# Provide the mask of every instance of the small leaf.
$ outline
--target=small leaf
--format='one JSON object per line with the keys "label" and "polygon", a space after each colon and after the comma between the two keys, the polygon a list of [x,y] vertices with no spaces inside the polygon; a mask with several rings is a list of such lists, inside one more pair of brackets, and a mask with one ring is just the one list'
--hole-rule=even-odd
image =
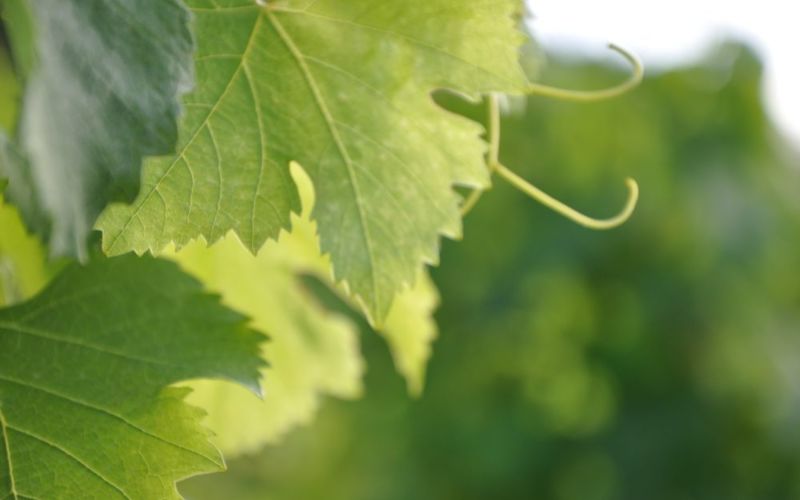
{"label": "small leaf", "polygon": [[272,2],[189,0],[196,19],[198,88],[186,98],[187,114],[182,122],[180,142],[176,156],[149,161],[145,168],[142,193],[132,206],[113,205],[99,220],[106,253],[159,251],[173,241],[180,247],[201,233],[212,244],[233,229],[253,253],[290,224],[289,213],[299,209],[297,190],[288,172],[291,160],[304,165],[313,181],[319,198],[313,217],[318,221],[322,250],[330,254],[337,278],[348,283],[350,291],[363,302],[374,324],[382,323],[397,292],[413,280],[423,263],[437,263],[440,235],[460,236],[459,198],[452,185],[486,186],[488,179],[480,125],[440,109],[430,97],[435,89],[446,88],[473,96],[486,91],[523,91],[526,82],[517,60],[522,37],[513,18],[522,3],[517,0],[411,0],[397,3],[384,0],[289,0]]}
{"label": "small leaf", "polygon": [[395,299],[384,326],[379,332],[389,343],[397,370],[405,377],[410,395],[421,396],[424,385],[426,368],[431,354],[431,345],[439,333],[433,315],[440,302],[439,293],[428,273],[421,273],[414,287],[400,292]]}
{"label": "small leaf", "polygon": [[17,140],[20,161],[0,162],[0,174],[10,178],[8,196],[22,211],[28,224],[50,240],[52,253],[85,256],[86,238],[100,212],[110,200],[132,200],[138,193],[142,156],[171,153],[177,139],[177,117],[179,110],[179,92],[188,88],[191,78],[192,40],[188,25],[189,14],[179,1],[120,0],[7,0],[3,7],[15,21],[28,20],[29,28],[10,30],[19,66],[25,75],[25,89]]}
{"label": "small leaf", "polygon": [[199,283],[180,272],[173,263],[129,257],[95,261],[87,267],[71,266],[35,299],[0,311],[0,498],[43,498],[51,499],[100,498],[146,499],[179,498],[174,482],[195,474],[220,470],[224,463],[198,422],[203,413],[182,402],[188,390],[166,387],[176,382],[203,377],[227,378],[256,389],[261,362],[257,354],[261,336],[244,327],[244,317],[220,306],[215,298],[204,294]]}

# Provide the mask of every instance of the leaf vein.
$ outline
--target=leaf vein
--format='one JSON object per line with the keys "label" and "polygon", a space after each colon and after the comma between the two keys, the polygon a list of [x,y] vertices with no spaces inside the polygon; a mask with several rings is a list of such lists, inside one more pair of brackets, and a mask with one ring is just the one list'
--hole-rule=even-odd
{"label": "leaf vein", "polygon": [[[418,192],[422,193],[441,215],[449,216],[430,195],[424,188],[425,183],[421,181],[420,177],[416,175],[416,172],[409,166],[407,162],[391,149],[385,145],[364,132],[346,123],[339,121],[338,125],[350,131],[354,134],[371,143],[375,146],[384,151],[397,161],[401,166],[406,167],[402,170],[412,177],[417,183],[419,188]],[[397,199],[399,212],[408,217],[407,212],[407,207],[403,206]],[[362,167],[362,171],[374,179],[379,180],[367,169]],[[387,189],[390,196],[395,197],[394,189]]]}
{"label": "leaf vein", "polygon": [[256,243],[256,232],[255,228],[256,222],[256,212],[265,166],[265,145],[266,139],[263,127],[263,120],[261,106],[255,87],[252,75],[248,65],[245,61],[243,64],[244,72],[253,101],[256,114],[256,118],[259,135],[259,170],[253,200],[251,207],[251,240],[250,249],[255,253],[257,252]]}
{"label": "leaf vein", "polygon": [[208,236],[209,240],[209,244],[213,243],[215,239],[215,232],[219,214],[221,209],[223,194],[222,158],[220,148],[210,122],[208,122],[205,127],[208,132],[215,154],[215,164],[218,180],[217,198],[210,232]]}
{"label": "leaf vein", "polygon": [[165,362],[161,360],[136,356],[120,351],[113,350],[105,346],[82,342],[72,339],[61,337],[50,332],[21,325],[4,322],[0,322],[0,329],[4,329],[21,334],[42,339],[69,345],[99,352],[103,354],[115,356],[129,361],[159,366],[165,366],[181,368],[187,368],[176,364]]}
{"label": "leaf vein", "polygon": [[167,177],[180,160],[184,157],[187,151],[193,144],[210,120],[233,87],[237,77],[241,71],[243,63],[253,44],[254,39],[261,22],[260,14],[256,19],[241,57],[241,61],[232,75],[226,86],[221,94],[185,145],[181,149],[173,161],[159,178],[156,183],[136,206],[133,212],[120,230],[113,237],[108,247],[109,252],[113,252],[120,238],[127,230],[135,217],[137,217],[142,208],[147,202],[152,195],[154,191]]}
{"label": "leaf vein", "polygon": [[29,431],[16,426],[7,425],[6,427],[10,430],[33,439],[50,447],[60,452],[79,464],[92,474],[99,478],[104,482],[120,493],[123,497],[129,500],[132,500],[130,496],[122,489],[100,473],[68,450],[52,442],[47,439]]}
{"label": "leaf vein", "polygon": [[16,491],[15,478],[12,461],[10,446],[7,429],[8,425],[1,407],[0,409],[0,428],[2,431],[3,442],[5,443],[5,453],[8,466],[8,470],[9,474],[11,491],[3,499],[11,497],[18,500],[18,492]]}
{"label": "leaf vein", "polygon": [[0,380],[23,387],[35,390],[82,407],[107,415],[120,421],[139,432],[150,437],[181,450],[188,452],[204,459],[217,466],[221,465],[203,454],[151,432],[137,425],[116,412],[61,393],[54,390],[41,387],[31,383],[2,375],[0,375]]}
{"label": "leaf vein", "polygon": [[265,10],[265,12],[280,38],[291,54],[303,75],[336,145],[338,151],[347,169],[351,187],[353,190],[359,215],[359,222],[362,228],[362,235],[369,257],[369,262],[372,291],[377,310],[381,309],[375,271],[375,259],[373,247],[363,205],[363,201],[355,175],[353,163],[335,125],[335,121],[325,101],[313,75],[305,60],[303,55],[283,26],[272,12]]}

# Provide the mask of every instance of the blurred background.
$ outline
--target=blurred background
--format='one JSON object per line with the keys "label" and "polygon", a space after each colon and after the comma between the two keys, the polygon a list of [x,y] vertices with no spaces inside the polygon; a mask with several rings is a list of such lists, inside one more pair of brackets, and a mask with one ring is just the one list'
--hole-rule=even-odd
{"label": "blurred background", "polygon": [[[357,401],[325,400],[314,422],[258,453],[229,461],[229,472],[183,482],[182,491],[191,500],[517,500],[767,500],[800,499],[800,92],[800,69],[792,53],[799,45],[791,3],[766,0],[757,7],[739,2],[677,0],[663,4],[617,0],[594,4],[573,0],[541,0],[531,7],[537,16],[529,25],[545,50],[528,50],[525,61],[536,80],[571,89],[603,88],[625,79],[627,69],[601,48],[610,39],[641,55],[649,72],[641,87],[616,100],[590,104],[564,103],[537,97],[505,101],[501,161],[546,191],[591,215],[611,215],[624,203],[624,177],[636,177],[643,197],[633,219],[617,230],[599,233],[583,229],[552,213],[498,180],[466,220],[464,241],[443,243],[442,266],[432,271],[443,300],[437,318],[440,329],[422,397],[410,397],[383,341],[362,324],[362,346],[367,365],[364,397]],[[474,106],[440,95],[442,105],[485,123],[484,106]],[[0,96],[15,96],[15,84],[0,71]],[[0,124],[12,123],[12,107],[0,105]],[[0,302],[26,292],[0,287]],[[44,281],[34,268],[22,276],[33,283]],[[0,67],[9,64],[0,50]],[[39,250],[20,246],[26,255]]]}
{"label": "blurred background", "polygon": [[[500,160],[553,195],[593,215],[611,215],[624,203],[624,176],[639,180],[643,197],[632,220],[617,230],[599,233],[585,230],[548,211],[498,180],[466,220],[464,241],[444,243],[442,265],[432,273],[441,290],[440,331],[422,397],[410,398],[382,340],[365,330],[362,340],[368,367],[365,398],[354,402],[326,400],[313,424],[292,432],[281,444],[230,462],[229,473],[190,480],[181,489],[190,499],[466,500],[475,499],[634,500],[800,499],[800,148],[767,104],[775,99],[766,88],[763,43],[711,36],[701,49],[654,61],[642,86],[622,98],[602,103],[572,104],[534,97],[506,102]],[[602,88],[625,78],[625,68],[570,59],[560,48],[556,55],[536,55],[537,80],[569,88]],[[477,120],[485,120],[483,106],[470,106],[445,96],[443,104]],[[679,39],[681,26],[669,27]]]}

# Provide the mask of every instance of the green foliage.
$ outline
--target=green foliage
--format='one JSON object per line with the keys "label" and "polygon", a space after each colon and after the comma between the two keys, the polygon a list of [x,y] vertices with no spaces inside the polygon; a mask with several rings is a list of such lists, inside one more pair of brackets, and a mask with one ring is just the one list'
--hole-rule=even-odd
{"label": "green foliage", "polygon": [[[225,496],[240,499],[435,499],[670,500],[682,498],[748,500],[800,498],[800,438],[797,412],[800,305],[800,220],[798,154],[783,143],[764,113],[760,64],[748,50],[734,44],[691,66],[651,75],[637,91],[617,101],[580,106],[535,98],[513,102],[503,121],[502,161],[539,185],[570,198],[592,213],[612,213],[623,194],[618,179],[633,174],[642,186],[642,204],[632,220],[612,233],[592,233],[565,223],[509,187],[497,184],[465,221],[465,241],[443,247],[443,265],[433,273],[444,300],[438,318],[441,331],[422,400],[409,401],[381,346],[364,340],[368,369],[363,402],[327,404],[311,429],[300,431],[258,456],[232,461],[229,474],[187,482],[185,492],[196,500]],[[619,75],[595,66],[546,67],[545,80],[572,87],[597,88],[616,81]],[[481,120],[483,110],[456,104],[457,110]]]}
{"label": "green foliage", "polygon": [[0,494],[13,498],[177,498],[174,481],[199,473],[222,469],[223,460],[207,440],[207,432],[198,425],[202,412],[183,403],[187,390],[166,387],[182,380],[204,377],[227,378],[255,390],[258,386],[259,359],[254,356],[261,336],[245,328],[243,317],[220,306],[214,297],[203,294],[199,283],[179,272],[176,265],[150,258],[125,257],[99,260],[84,268],[73,264],[31,301],[0,311]]}
{"label": "green foliage", "polygon": [[518,1],[508,0],[493,3],[429,0],[397,3],[379,0],[327,1],[285,0],[260,6],[249,0],[218,2],[192,0],[198,46],[196,57],[197,89],[185,99],[187,113],[182,123],[177,155],[150,161],[145,169],[144,188],[133,206],[114,205],[100,220],[105,250],[112,255],[132,250],[157,252],[173,241],[180,247],[200,234],[213,243],[232,229],[253,253],[290,223],[290,213],[299,209],[298,194],[289,174],[289,161],[300,162],[313,180],[318,199],[314,217],[318,221],[322,251],[330,254],[337,279],[346,281],[375,324],[383,323],[396,293],[414,280],[423,262],[438,263],[439,235],[460,236],[459,200],[452,185],[486,186],[487,176],[479,125],[439,109],[429,97],[433,89],[448,88],[474,96],[489,90],[523,92],[526,81],[516,59],[522,36],[513,26]]}
{"label": "green foliage", "polygon": [[[232,233],[209,248],[202,242],[193,243],[178,251],[164,253],[223,297],[227,305],[253,318],[253,327],[270,334],[270,342],[264,346],[264,358],[269,360],[269,367],[264,372],[265,397],[262,401],[238,386],[218,381],[203,381],[192,384],[195,390],[188,401],[209,410],[208,424],[215,433],[214,441],[229,457],[258,450],[266,443],[275,443],[298,424],[308,424],[317,411],[320,395],[326,394],[351,399],[361,395],[363,367],[359,346],[357,325],[341,312],[329,310],[304,281],[304,277],[313,276],[347,302],[346,292],[334,282],[329,257],[321,255],[315,222],[310,219],[315,197],[310,180],[296,165],[292,172],[301,194],[303,212],[292,217],[292,231],[282,233],[277,241],[270,241],[254,256]],[[431,315],[437,303],[436,290],[427,275],[422,275],[415,288],[401,292],[393,305],[382,333],[387,337],[399,370],[407,379],[409,390],[418,394],[421,390],[431,342],[437,331]]]}
{"label": "green foliage", "polygon": [[[421,393],[431,343],[438,331],[431,317],[440,300],[424,266],[438,262],[440,236],[461,237],[460,197],[454,187],[484,188],[489,184],[481,125],[438,107],[430,94],[443,88],[476,98],[489,91],[523,92],[528,84],[517,61],[520,44],[518,0],[503,0],[490,5],[443,0],[390,3],[375,0],[254,2],[250,0],[169,0],[152,5],[142,1],[3,0],[1,34],[10,36],[10,50],[0,50],[0,180],[8,206],[0,206],[0,326],[0,415],[4,456],[0,457],[0,494],[14,498],[174,498],[176,479],[221,468],[223,463],[199,425],[200,412],[183,402],[189,391],[168,386],[184,380],[196,390],[189,401],[207,408],[216,443],[232,454],[252,451],[312,418],[323,394],[349,398],[360,396],[363,367],[357,335],[365,317],[386,339],[411,394]],[[261,354],[272,362],[269,372],[241,313],[252,319],[250,326],[272,336]],[[103,256],[90,233],[95,226],[103,232],[101,248],[107,255],[149,251],[162,259]],[[264,402],[235,384],[199,379],[222,378],[253,389],[259,375],[266,375]],[[310,277],[333,293],[335,305],[323,299],[306,282]],[[80,258],[88,266],[46,261],[45,254]],[[220,294],[225,307],[201,292],[201,287]]]}
{"label": "green foliage", "polygon": [[[647,91],[619,105],[574,106],[512,99],[500,145],[496,127],[489,126],[489,152],[480,123],[495,121],[454,95],[476,102],[486,94],[531,92],[584,99],[617,94],[637,84],[639,75],[600,94],[563,92],[528,82],[519,65],[521,0],[409,0],[401,3],[382,0],[6,0],[1,3],[13,61],[0,52],[0,187],[14,207],[0,206],[0,361],[0,498],[175,498],[175,480],[224,468],[216,444],[230,457],[255,452],[315,418],[324,397],[352,399],[362,395],[366,345],[372,399],[354,415],[335,404],[324,413],[315,458],[290,471],[283,457],[303,456],[295,440],[281,459],[239,459],[255,468],[269,464],[272,487],[310,498],[518,498],[533,491],[554,498],[765,498],[795,488],[800,464],[782,457],[766,435],[784,435],[795,421],[791,377],[784,374],[798,348],[781,332],[797,330],[800,290],[785,270],[797,268],[796,203],[791,178],[778,158],[758,100],[757,63],[733,52],[712,73],[696,69],[650,79]],[[614,237],[587,233],[537,210],[520,194],[500,187],[469,217],[467,245],[446,248],[450,262],[434,276],[444,286],[442,320],[448,330],[427,396],[410,402],[405,393],[422,394],[440,297],[425,265],[439,261],[440,238],[462,236],[462,188],[487,189],[490,171],[512,179],[500,162],[585,201],[593,213],[612,213],[613,185],[642,165],[643,211]],[[233,480],[189,484],[194,495],[241,499],[252,494]],[[585,69],[566,71],[569,87],[586,72],[586,88],[602,87],[616,76]],[[361,330],[375,329],[389,343],[393,363]],[[86,260],[87,265],[45,261],[48,251]],[[699,465],[730,481],[711,485]],[[252,394],[264,376],[265,399]],[[784,439],[788,455],[800,448],[792,439]]]}
{"label": "green foliage", "polygon": [[164,154],[173,151],[177,133],[178,92],[190,85],[192,40],[188,24],[189,14],[178,0],[164,0],[155,9],[147,0],[86,2],[81,0],[6,0],[3,5],[11,25],[17,65],[26,69],[24,101],[17,133],[15,161],[0,161],[0,173],[11,180],[7,195],[21,210],[28,224],[49,239],[52,253],[86,256],[86,239],[98,215],[109,200],[132,200],[138,191],[142,156]]}

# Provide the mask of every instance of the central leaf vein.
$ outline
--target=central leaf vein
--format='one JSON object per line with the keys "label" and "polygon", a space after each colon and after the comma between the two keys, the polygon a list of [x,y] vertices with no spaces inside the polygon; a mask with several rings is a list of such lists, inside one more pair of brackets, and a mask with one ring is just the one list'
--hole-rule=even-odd
{"label": "central leaf vein", "polygon": [[106,346],[85,342],[59,336],[57,333],[50,332],[21,325],[4,322],[0,322],[0,328],[9,331],[20,334],[69,345],[98,352],[104,354],[118,357],[129,361],[160,366],[167,366],[180,368],[181,366],[153,358],[149,358],[138,356],[134,356],[125,352],[113,350]]}
{"label": "central leaf vein", "polygon": [[294,59],[313,95],[317,106],[325,122],[340,155],[346,167],[359,215],[359,223],[362,228],[362,236],[369,256],[370,274],[372,282],[372,292],[376,302],[376,308],[380,311],[380,296],[378,292],[377,279],[375,270],[375,260],[374,251],[363,205],[363,201],[355,173],[354,164],[336,126],[336,121],[333,117],[310,69],[304,60],[304,56],[280,22],[272,12],[265,10],[265,14],[269,19],[284,44]]}

